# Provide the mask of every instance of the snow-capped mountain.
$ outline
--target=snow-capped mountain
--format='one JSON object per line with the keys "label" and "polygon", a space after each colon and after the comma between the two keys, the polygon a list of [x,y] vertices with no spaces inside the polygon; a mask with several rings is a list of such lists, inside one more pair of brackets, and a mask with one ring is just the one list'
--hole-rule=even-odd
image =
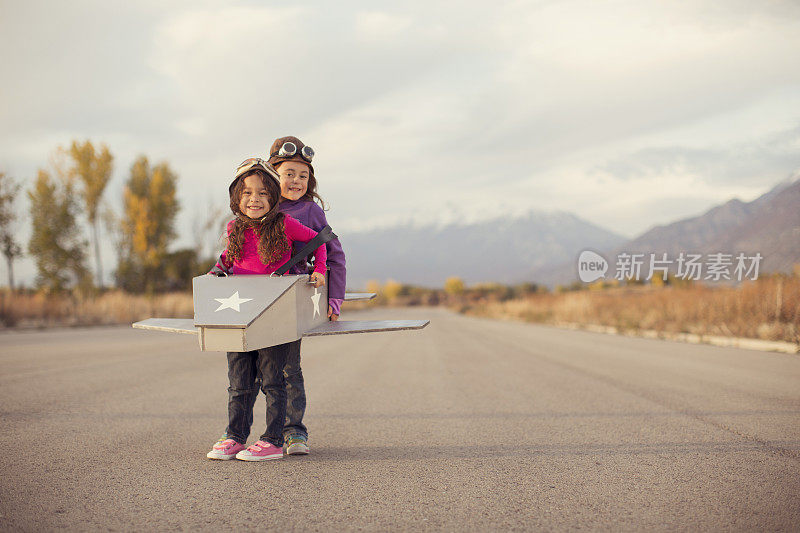
{"label": "snow-capped mountain", "polygon": [[456,221],[460,217],[444,217],[426,224],[416,219],[367,231],[339,232],[347,255],[348,287],[363,288],[370,279],[381,280],[392,279],[405,283],[438,287],[450,276],[460,276],[466,283],[497,282],[508,284],[535,282],[549,285],[568,284],[577,280],[576,259],[581,251],[588,248],[599,251],[610,260],[619,252],[666,253],[673,257],[681,251],[699,253],[760,253],[763,257],[761,272],[790,272],[800,261],[800,172],[749,203],[733,199],[702,214],[650,229],[634,239],[629,240],[568,213],[546,213],[530,211],[482,220]]}
{"label": "snow-capped mountain", "polygon": [[610,249],[624,242],[624,238],[568,213],[545,213],[530,211],[490,219],[466,222],[452,222],[432,221],[427,225],[412,221],[369,231],[355,232],[340,232],[340,238],[347,255],[348,287],[363,288],[370,279],[384,280],[391,279],[406,283],[428,286],[441,286],[448,277],[457,276],[469,284],[494,281],[509,284],[537,281],[537,273],[551,266],[574,260],[585,247]]}

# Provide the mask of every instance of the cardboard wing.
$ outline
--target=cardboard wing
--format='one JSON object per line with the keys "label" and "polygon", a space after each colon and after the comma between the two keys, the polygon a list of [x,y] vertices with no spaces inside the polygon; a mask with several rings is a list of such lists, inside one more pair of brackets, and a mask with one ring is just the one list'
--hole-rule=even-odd
{"label": "cardboard wing", "polygon": [[305,332],[303,336],[316,336],[346,334],[409,330],[421,329],[429,324],[430,320],[383,320],[379,321],[345,321],[327,322],[317,327]]}
{"label": "cardboard wing", "polygon": [[[327,316],[328,299],[326,287],[316,288],[309,284],[307,275],[294,275],[274,277],[264,276],[241,276],[219,277],[205,275],[193,278],[194,319],[153,318],[134,323],[134,328],[194,334],[198,335],[201,351],[249,351],[293,341],[305,336],[312,336],[417,329],[425,327],[429,321],[347,321],[329,322]],[[350,300],[375,298],[373,293],[350,293],[345,299]]]}

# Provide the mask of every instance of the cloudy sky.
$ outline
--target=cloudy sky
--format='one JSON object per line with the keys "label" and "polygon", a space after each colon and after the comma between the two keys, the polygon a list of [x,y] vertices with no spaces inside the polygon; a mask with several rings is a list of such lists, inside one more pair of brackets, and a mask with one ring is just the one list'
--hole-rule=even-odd
{"label": "cloudy sky", "polygon": [[58,147],[78,138],[107,143],[115,157],[115,175],[106,195],[112,208],[117,208],[131,162],[138,154],[169,162],[180,176],[182,240],[191,243],[190,227],[212,205],[226,205],[227,185],[235,165],[250,155],[265,155],[273,138],[293,133],[317,150],[315,165],[322,195],[330,205],[329,219],[339,233],[407,220],[418,222],[456,217],[474,219],[530,209],[567,211],[628,237],[655,225],[698,213],[733,196],[750,201],[800,169],[800,3],[793,1],[511,1],[301,2],[121,1],[0,2],[0,170],[26,183]]}

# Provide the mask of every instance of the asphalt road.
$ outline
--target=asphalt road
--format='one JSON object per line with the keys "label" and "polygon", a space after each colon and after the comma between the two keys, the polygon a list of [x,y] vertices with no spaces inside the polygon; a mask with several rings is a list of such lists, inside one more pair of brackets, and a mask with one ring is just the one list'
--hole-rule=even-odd
{"label": "asphalt road", "polygon": [[[258,463],[209,461],[204,457],[226,424],[226,365],[224,354],[199,352],[194,337],[121,328],[71,329],[0,334],[0,530],[208,530],[252,528],[275,530],[476,530],[490,527],[515,530],[798,530],[800,526],[800,360],[799,356],[620,337],[463,317],[433,308],[350,313],[349,318],[431,318],[431,325],[422,331],[305,339],[303,359],[310,406],[306,419],[311,435],[311,455]],[[254,435],[264,430],[263,396],[258,405]]]}

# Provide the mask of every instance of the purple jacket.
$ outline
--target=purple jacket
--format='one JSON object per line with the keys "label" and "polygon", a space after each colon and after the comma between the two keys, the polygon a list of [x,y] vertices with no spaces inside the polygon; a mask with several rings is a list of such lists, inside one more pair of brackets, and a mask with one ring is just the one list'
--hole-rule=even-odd
{"label": "purple jacket", "polygon": [[[345,255],[338,237],[326,243],[327,259],[327,264],[330,268],[329,287],[329,303],[335,314],[340,314],[340,307],[345,295],[346,281],[346,268]],[[324,212],[321,207],[312,201],[300,200],[293,201],[283,198],[278,207],[282,212],[289,215],[307,227],[318,232],[328,224]],[[289,270],[290,274],[307,274],[304,262],[300,262]]]}

